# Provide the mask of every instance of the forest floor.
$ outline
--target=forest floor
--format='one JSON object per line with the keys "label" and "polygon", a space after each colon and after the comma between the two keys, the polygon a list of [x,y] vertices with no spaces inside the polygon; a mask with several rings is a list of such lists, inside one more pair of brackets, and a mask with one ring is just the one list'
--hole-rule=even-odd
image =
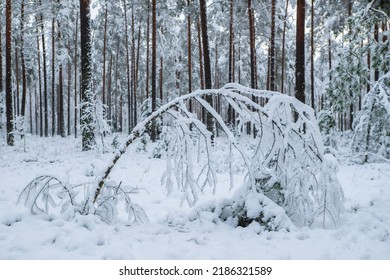
{"label": "forest floor", "polygon": [[[28,136],[26,142],[26,152],[20,139],[13,148],[0,143],[0,259],[181,259],[390,259],[390,163],[371,163],[363,165],[355,163],[351,154],[347,148],[342,148],[337,156],[340,163],[338,176],[345,195],[345,210],[337,227],[329,229],[317,228],[301,228],[290,231],[270,232],[259,232],[255,225],[244,228],[236,228],[228,224],[205,219],[190,222],[186,218],[191,211],[185,203],[181,204],[181,195],[179,190],[173,190],[169,196],[165,187],[160,182],[165,169],[165,160],[152,158],[149,153],[132,150],[125,154],[112,174],[116,181],[139,188],[140,192],[132,195],[132,199],[143,207],[149,219],[148,223],[130,226],[123,222],[107,224],[96,216],[77,216],[71,221],[60,215],[31,215],[24,205],[17,204],[18,196],[26,185],[39,175],[53,175],[72,184],[93,181],[102,171],[111,157],[113,149],[106,153],[95,151],[81,152],[80,140],[72,138],[43,138]],[[234,189],[229,191],[228,174],[220,169],[218,176],[217,197],[229,197],[234,193]],[[212,195],[207,190],[200,200],[205,201],[213,199]],[[243,181],[243,175],[238,173],[234,176],[237,186]]]}

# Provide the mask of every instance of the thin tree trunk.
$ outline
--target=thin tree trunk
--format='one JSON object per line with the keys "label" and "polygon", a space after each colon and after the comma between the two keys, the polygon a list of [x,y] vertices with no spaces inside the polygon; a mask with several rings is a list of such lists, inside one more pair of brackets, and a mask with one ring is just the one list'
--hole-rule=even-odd
{"label": "thin tree trunk", "polygon": [[285,87],[284,83],[285,75],[285,50],[286,32],[287,20],[288,16],[288,12],[289,0],[286,1],[285,15],[283,27],[282,46],[282,53],[281,62],[282,66],[281,71],[281,93],[284,93],[284,89]]}
{"label": "thin tree trunk", "polygon": [[76,139],[77,137],[77,133],[78,113],[78,103],[77,84],[77,68],[78,52],[77,54],[78,46],[78,14],[76,17],[76,26],[75,33],[74,46],[75,50],[74,55],[74,135]]}
{"label": "thin tree trunk", "polygon": [[[377,24],[375,24],[374,31],[374,39],[378,44],[379,42],[379,25]],[[378,81],[379,79],[379,70],[380,69],[376,68],[374,70],[374,81]]]}
{"label": "thin tree trunk", "polygon": [[[156,70],[157,64],[157,41],[156,43],[157,38],[156,29],[157,29],[156,14],[156,0],[152,0],[152,68],[151,73],[152,77],[152,84],[151,82],[152,87],[151,91],[152,95],[152,112],[156,111],[157,85],[157,68]],[[155,142],[157,138],[157,130],[155,121],[153,121],[151,127],[151,139],[154,143]]]}
{"label": "thin tree trunk", "polygon": [[162,103],[163,99],[163,58],[161,55],[160,60],[160,66],[159,81],[160,97],[159,97]]}
{"label": "thin tree trunk", "polygon": [[103,71],[102,84],[102,96],[103,114],[103,118],[106,118],[105,110],[106,98],[105,88],[106,84],[106,55],[107,35],[107,27],[108,15],[107,0],[105,2],[106,6],[105,9],[104,26],[103,45],[103,66],[102,73]]}
{"label": "thin tree trunk", "polygon": [[21,116],[23,117],[25,116],[27,92],[27,85],[26,68],[24,50],[25,52],[24,45],[24,0],[22,0],[21,3],[21,51],[22,81],[22,93],[21,112]]}
{"label": "thin tree trunk", "polygon": [[303,103],[305,103],[305,0],[297,0],[297,13],[296,44],[296,65],[295,76],[296,80],[295,89],[295,97]]}
{"label": "thin tree trunk", "polygon": [[[48,119],[49,115],[48,110],[48,103],[47,74],[46,53],[45,32],[44,27],[43,14],[41,11],[40,16],[41,32],[42,52],[43,73],[43,85],[44,83],[43,92],[44,112],[44,136],[48,138]],[[42,9],[42,4],[41,0],[39,0],[39,5]],[[42,98],[41,101],[39,102],[42,102]]]}
{"label": "thin tree trunk", "polygon": [[127,9],[127,2],[128,1],[124,0],[124,7],[125,27],[125,39],[126,57],[126,61],[127,89],[127,96],[128,110],[127,114],[128,120],[128,132],[130,135],[131,131],[131,115],[132,111],[131,106],[131,88],[130,67],[129,47],[128,30]]}
{"label": "thin tree trunk", "polygon": [[[191,93],[192,91],[192,52],[191,33],[191,14],[188,10],[187,15],[187,43],[188,49],[187,47],[188,67],[188,93]],[[193,109],[192,106],[192,100],[190,100],[189,103],[189,110],[191,113]],[[189,10],[190,6],[190,0],[187,0],[187,7]]]}
{"label": "thin tree trunk", "polygon": [[205,88],[204,78],[203,61],[203,54],[201,36],[201,28],[200,19],[197,24],[198,36],[198,44],[199,58],[200,74],[199,72],[200,80],[200,88],[203,89]]}
{"label": "thin tree trunk", "polygon": [[[201,24],[203,51],[204,73],[205,89],[212,89],[211,66],[209,48],[207,22],[206,0],[199,0],[200,10]],[[206,124],[207,128],[212,134],[211,138],[211,142],[213,142],[214,136],[214,124],[212,116],[209,112],[206,115]],[[206,95],[205,100],[211,105],[209,106],[213,107],[213,100],[211,95]]]}
{"label": "thin tree trunk", "polygon": [[[58,117],[57,115],[58,121],[58,128],[57,132],[61,137],[65,137],[64,113],[64,103],[63,82],[63,66],[62,61],[60,61],[59,70],[59,81],[58,98],[57,102],[58,108],[57,107]],[[60,47],[61,37],[61,32],[60,23],[58,22],[58,44]]]}
{"label": "thin tree trunk", "polygon": [[148,0],[148,5],[147,14],[148,12],[147,21],[147,27],[146,42],[147,46],[146,55],[146,99],[150,98],[149,97],[149,64],[150,46],[150,6],[150,1]]}
{"label": "thin tree trunk", "polygon": [[[38,63],[38,74],[39,92],[39,117],[40,123],[39,121],[40,127],[40,136],[43,137],[43,117],[42,90],[41,71],[41,65],[40,56],[41,58],[40,50],[40,46],[39,37],[37,37],[37,47],[38,53],[37,51]],[[38,104],[36,100],[36,104],[38,107]],[[38,125],[37,127],[37,133],[38,131]]]}
{"label": "thin tree trunk", "polygon": [[52,136],[56,135],[55,134],[55,122],[55,113],[56,115],[55,108],[55,20],[53,16],[52,21],[52,62],[51,60],[52,66],[52,91],[51,95],[52,109],[51,115],[52,113]]}
{"label": "thin tree trunk", "polygon": [[138,119],[137,100],[138,85],[139,65],[140,55],[141,35],[141,24],[139,24],[138,35],[137,48],[136,61],[134,71],[134,99],[133,97],[134,105],[134,126],[138,123]]}
{"label": "thin tree trunk", "polygon": [[314,56],[315,52],[314,45],[314,0],[311,0],[311,28],[310,43],[311,47],[310,58],[311,65],[310,66],[310,70],[311,90],[311,106],[316,114],[317,112],[315,106],[316,103],[315,103],[314,80]]}
{"label": "thin tree trunk", "polygon": [[108,72],[109,78],[108,76],[107,93],[107,103],[108,107],[107,118],[112,123],[113,120],[112,115],[112,92],[111,94],[112,88],[112,71],[113,59],[113,55],[111,52],[110,57],[110,59]]}
{"label": "thin tree trunk", "polygon": [[16,94],[14,110],[14,115],[19,116],[20,114],[20,94],[19,87],[20,83],[19,76],[19,64],[18,49],[17,42],[15,42],[15,67],[16,85]]}
{"label": "thin tree trunk", "polygon": [[13,124],[12,97],[12,64],[11,60],[12,46],[11,37],[12,39],[12,0],[6,0],[6,121],[7,141],[7,145],[12,146],[14,145]]}
{"label": "thin tree trunk", "polygon": [[[67,64],[68,67],[67,72],[67,81],[68,85],[67,92],[67,134],[68,136],[71,135],[71,101],[70,103],[71,97],[71,60],[69,57]],[[68,54],[70,54],[70,39],[68,42]]]}
{"label": "thin tree trunk", "polygon": [[[234,17],[234,0],[230,0],[230,11],[229,32],[229,65],[228,82],[233,84],[234,80],[234,23],[233,25]],[[228,125],[232,126],[233,124],[234,115],[235,113],[231,105],[229,103],[228,108],[227,117],[227,121]]]}
{"label": "thin tree trunk", "polygon": [[276,0],[272,0],[271,17],[272,18],[271,23],[271,39],[270,58],[270,87],[271,91],[275,91],[276,76],[275,71],[275,28],[276,6]]}

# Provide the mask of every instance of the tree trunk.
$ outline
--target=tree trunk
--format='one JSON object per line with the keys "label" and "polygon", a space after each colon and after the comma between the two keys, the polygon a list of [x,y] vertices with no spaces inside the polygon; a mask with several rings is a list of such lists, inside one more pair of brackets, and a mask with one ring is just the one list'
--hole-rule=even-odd
{"label": "tree trunk", "polygon": [[159,81],[160,97],[159,97],[162,103],[163,99],[163,58],[161,55],[160,60],[160,66]]}
{"label": "tree trunk", "polygon": [[150,5],[150,1],[148,0],[148,5],[147,14],[148,12],[147,21],[147,25],[146,44],[147,44],[146,51],[146,82],[145,80],[146,86],[146,99],[150,98],[149,97],[149,66],[150,42]]}
{"label": "tree trunk", "polygon": [[203,89],[205,88],[204,79],[203,61],[203,52],[202,47],[201,32],[201,28],[200,19],[197,24],[198,36],[198,44],[199,58],[200,74],[199,72],[200,80],[200,88]]}
{"label": "tree trunk", "polygon": [[[57,102],[58,106],[57,110],[58,116],[57,115],[58,121],[58,128],[57,132],[61,137],[65,137],[65,133],[64,114],[64,103],[63,82],[63,66],[62,61],[60,61],[59,70],[59,83],[58,94],[58,98]],[[58,44],[60,47],[61,37],[61,32],[60,23],[58,22]]]}
{"label": "tree trunk", "polygon": [[[229,32],[229,65],[228,82],[233,84],[234,80],[234,23],[233,25],[234,17],[234,0],[230,0],[230,11]],[[234,122],[233,121],[235,112],[231,105],[229,103],[228,108],[227,117],[227,121],[228,125],[232,126]]]}
{"label": "tree trunk", "polygon": [[56,121],[55,114],[56,116],[55,111],[55,21],[54,16],[53,14],[52,23],[52,59],[51,63],[52,67],[52,91],[51,95],[52,109],[51,115],[52,113],[52,136],[56,135],[55,134],[56,124],[55,119]]}
{"label": "tree trunk", "polygon": [[21,51],[22,81],[22,90],[21,111],[21,116],[24,117],[25,115],[26,108],[27,88],[26,66],[25,64],[24,45],[24,0],[22,0],[21,3]]}
{"label": "tree trunk", "polygon": [[102,84],[102,96],[103,114],[103,118],[106,118],[105,106],[106,102],[105,86],[106,84],[106,54],[107,34],[107,27],[108,15],[107,0],[105,2],[106,7],[105,8],[104,26],[103,45],[103,66],[102,73],[103,71]]}
{"label": "tree trunk", "polygon": [[284,93],[284,88],[285,88],[284,84],[285,72],[285,48],[286,34],[286,30],[288,14],[288,10],[289,0],[286,1],[285,15],[283,27],[282,44],[282,53],[281,62],[282,66],[281,71],[281,93]]}
{"label": "tree trunk", "polygon": [[[200,10],[201,24],[203,51],[204,73],[205,89],[211,89],[212,87],[211,65],[210,60],[209,44],[208,40],[207,21],[206,0],[199,0]],[[208,130],[212,133],[211,140],[213,143],[214,133],[214,127],[212,115],[208,112],[206,115],[206,125]],[[213,107],[213,100],[211,95],[206,95],[205,100],[211,105],[209,106]]]}
{"label": "tree trunk", "polygon": [[78,15],[76,18],[76,26],[75,33],[74,46],[75,50],[74,55],[74,135],[76,139],[77,137],[77,132],[78,114],[78,100],[77,87],[78,89],[77,82],[77,70],[78,52],[77,54],[78,46]]}
{"label": "tree trunk", "polygon": [[270,88],[271,92],[276,90],[275,86],[276,82],[275,83],[276,78],[275,69],[275,26],[276,3],[276,0],[272,0],[271,17],[272,18],[271,23],[271,39],[270,58]]}
{"label": "tree trunk", "polygon": [[132,102],[131,95],[131,88],[130,67],[129,47],[128,30],[127,9],[127,2],[128,1],[124,0],[124,7],[125,27],[125,39],[126,57],[126,61],[127,89],[127,97],[128,109],[127,113],[128,121],[128,132],[130,135],[131,131],[131,115],[132,111],[131,106]]}
{"label": "tree trunk", "polygon": [[[39,121],[40,127],[40,136],[43,137],[43,113],[42,94],[42,90],[41,71],[41,63],[40,56],[41,58],[40,50],[40,46],[39,37],[37,37],[37,45],[38,69],[38,74],[39,92],[39,117],[40,123]],[[36,98],[36,105],[38,109],[37,97]],[[36,128],[38,135],[38,125]]]}
{"label": "tree trunk", "polygon": [[295,97],[303,103],[305,103],[305,0],[297,0],[297,4],[296,41],[296,65],[295,76],[296,80],[295,89]]}
{"label": "tree trunk", "polygon": [[14,145],[13,124],[12,91],[12,64],[11,62],[12,44],[11,40],[12,36],[12,0],[6,0],[6,123],[7,141],[7,145],[12,146]]}
{"label": "tree trunk", "polygon": [[[156,81],[157,83],[157,68],[156,70],[157,64],[157,44],[156,39],[157,41],[156,28],[157,30],[156,21],[156,0],[152,0],[152,67],[151,71],[152,84],[151,82],[152,87],[151,91],[152,95],[152,112],[156,111],[157,86]],[[156,125],[155,121],[153,121],[151,127],[151,139],[154,143],[156,141],[157,137]]]}
{"label": "tree trunk", "polygon": [[93,107],[93,95],[91,89],[91,41],[90,18],[90,0],[80,0],[80,25],[81,47],[81,68],[82,76],[81,105],[81,113],[80,111],[81,118],[82,140],[82,150],[85,151],[92,149],[95,143],[95,138],[92,112],[94,108]]}
{"label": "tree trunk", "polygon": [[14,101],[15,105],[14,106],[14,115],[19,116],[20,114],[19,106],[20,104],[20,100],[19,83],[20,85],[19,76],[19,62],[18,51],[17,40],[15,43],[15,67],[16,85],[16,97]]}
{"label": "tree trunk", "polygon": [[[48,115],[49,117],[48,108],[48,103],[47,74],[46,53],[45,32],[44,27],[43,14],[41,11],[40,16],[41,32],[42,52],[43,73],[43,82],[44,86],[43,91],[44,113],[44,136],[48,138]],[[39,0],[39,5],[42,9],[42,2],[43,1]],[[39,102],[42,102],[42,98],[41,101]]]}
{"label": "tree trunk", "polygon": [[[191,93],[192,91],[192,53],[191,34],[191,14],[188,10],[187,15],[187,43],[188,49],[187,47],[188,67],[188,93]],[[192,100],[190,100],[189,103],[189,111],[192,112]],[[189,10],[190,6],[190,0],[187,0],[187,7]]]}
{"label": "tree trunk", "polygon": [[314,81],[315,83],[314,76],[314,56],[315,52],[314,45],[314,0],[311,0],[311,27],[310,44],[311,48],[310,57],[311,66],[310,64],[310,70],[311,90],[311,106],[316,114],[315,102]]}

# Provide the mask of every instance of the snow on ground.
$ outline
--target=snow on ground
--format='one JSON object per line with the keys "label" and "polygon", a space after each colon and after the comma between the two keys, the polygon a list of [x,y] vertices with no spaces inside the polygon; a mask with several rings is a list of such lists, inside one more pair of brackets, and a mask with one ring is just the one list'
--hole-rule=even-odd
{"label": "snow on ground", "polygon": [[[146,152],[136,153],[134,149],[123,157],[110,178],[141,189],[140,193],[132,195],[132,199],[143,207],[149,218],[149,223],[135,226],[128,226],[124,223],[107,224],[95,216],[78,216],[73,220],[69,221],[58,215],[31,215],[23,205],[16,205],[18,196],[24,187],[37,176],[46,174],[55,176],[72,184],[91,181],[103,170],[112,154],[94,151],[80,152],[80,141],[76,139],[47,138],[43,139],[31,135],[27,140],[27,151],[23,152],[23,143],[19,141],[15,147],[10,147],[0,144],[0,259],[390,259],[390,163],[374,163],[363,165],[351,164],[343,155],[338,176],[344,190],[346,211],[339,226],[333,229],[309,228],[296,229],[290,232],[259,232],[255,224],[245,228],[235,228],[219,221],[214,223],[211,218],[189,222],[186,218],[191,209],[184,203],[181,207],[181,195],[176,189],[169,197],[160,180],[165,168],[165,160],[150,158]],[[228,175],[220,169],[217,197],[230,197],[235,190],[229,191]],[[237,187],[242,179],[241,174],[235,176]],[[206,194],[201,200],[213,199],[210,194]]]}

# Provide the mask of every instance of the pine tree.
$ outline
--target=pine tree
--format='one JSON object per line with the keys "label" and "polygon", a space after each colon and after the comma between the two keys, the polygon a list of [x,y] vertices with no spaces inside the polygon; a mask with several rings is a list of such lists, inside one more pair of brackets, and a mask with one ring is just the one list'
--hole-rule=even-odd
{"label": "pine tree", "polygon": [[12,36],[12,0],[7,0],[6,3],[6,121],[7,143],[10,147],[14,145],[13,124],[13,110],[12,106],[13,102],[12,93],[12,64],[11,60],[12,44],[11,40]]}

